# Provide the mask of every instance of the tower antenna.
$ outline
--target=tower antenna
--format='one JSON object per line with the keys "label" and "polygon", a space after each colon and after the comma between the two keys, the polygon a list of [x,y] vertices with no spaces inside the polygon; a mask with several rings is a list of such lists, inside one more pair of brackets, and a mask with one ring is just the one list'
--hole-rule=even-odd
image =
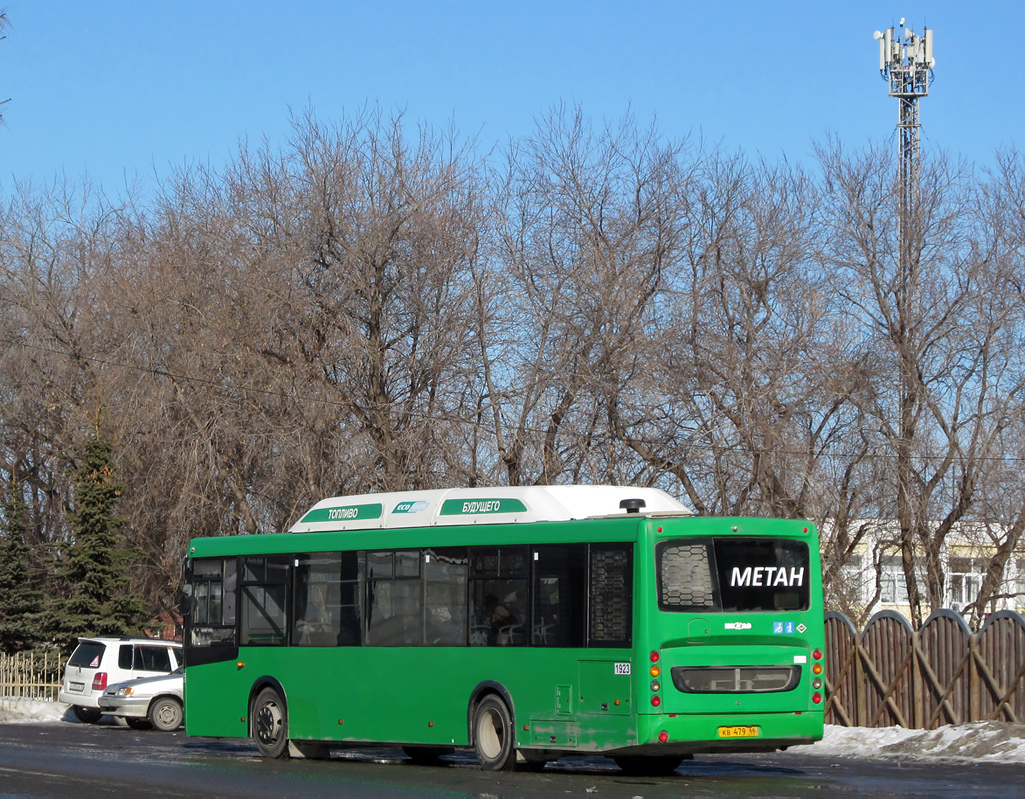
{"label": "tower antenna", "polygon": [[899,108],[898,126],[899,140],[898,279],[894,294],[898,324],[890,334],[895,346],[898,375],[898,430],[896,469],[897,513],[900,526],[900,546],[904,573],[913,620],[920,618],[920,596],[914,571],[915,538],[914,487],[916,479],[912,448],[917,416],[922,400],[914,350],[918,327],[918,291],[919,265],[913,245],[919,224],[920,202],[920,126],[918,100],[927,95],[933,65],[933,32],[926,27],[921,37],[906,27],[902,17],[898,31],[892,27],[874,34],[879,43],[879,68],[881,76],[888,82],[889,96],[898,98]]}

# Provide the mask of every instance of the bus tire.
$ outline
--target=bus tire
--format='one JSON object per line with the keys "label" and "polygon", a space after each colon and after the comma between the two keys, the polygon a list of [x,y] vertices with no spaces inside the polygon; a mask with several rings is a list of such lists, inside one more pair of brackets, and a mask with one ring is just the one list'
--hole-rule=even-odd
{"label": "bus tire", "polygon": [[631,755],[613,757],[614,761],[621,770],[632,776],[666,776],[673,773],[683,761],[683,756],[673,755],[653,756]]}
{"label": "bus tire", "polygon": [[74,714],[82,723],[95,723],[99,721],[103,713],[97,708],[74,705],[72,708]]}
{"label": "bus tire", "polygon": [[177,730],[182,724],[184,717],[182,705],[175,697],[160,697],[151,704],[148,715],[149,721],[156,730],[167,732]]}
{"label": "bus tire", "polygon": [[275,759],[288,758],[288,736],[287,709],[284,701],[274,688],[266,687],[259,693],[251,709],[253,740],[261,754],[265,757]]}
{"label": "bus tire", "polygon": [[493,771],[507,771],[515,768],[516,760],[516,751],[512,715],[504,701],[496,695],[490,694],[482,699],[475,709],[473,717],[474,748],[477,759],[483,769]]}

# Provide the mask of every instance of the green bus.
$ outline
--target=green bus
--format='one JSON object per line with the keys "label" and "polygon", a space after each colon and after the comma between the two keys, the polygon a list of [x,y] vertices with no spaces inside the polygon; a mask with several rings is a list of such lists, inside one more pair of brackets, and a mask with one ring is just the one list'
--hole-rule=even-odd
{"label": "green bus", "polygon": [[661,490],[612,486],[538,486],[417,491],[328,498],[314,506],[285,534],[194,538],[187,549],[183,593],[186,733],[195,736],[251,738],[265,757],[323,757],[341,747],[399,746],[412,758],[428,760],[460,748],[473,749],[483,769],[541,768],[547,761],[574,754],[605,755],[631,773],[667,773],[696,753],[772,751],[821,739],[823,728],[823,610],[817,530],[805,520],[700,517]]}

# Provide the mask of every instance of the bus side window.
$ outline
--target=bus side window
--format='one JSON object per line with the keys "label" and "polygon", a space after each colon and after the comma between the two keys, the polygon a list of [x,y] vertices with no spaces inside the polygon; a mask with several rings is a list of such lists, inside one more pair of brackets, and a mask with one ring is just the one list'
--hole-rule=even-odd
{"label": "bus side window", "polygon": [[425,607],[425,641],[426,645],[457,646],[465,645],[467,640],[467,617],[466,592],[468,565],[465,548],[460,547],[430,549],[424,551]]}
{"label": "bus side window", "polygon": [[472,623],[470,633],[470,645],[519,646],[528,644],[529,608],[527,601],[529,558],[529,550],[526,546],[470,548],[471,587],[470,594]]}
{"label": "bus side window", "polygon": [[289,558],[285,556],[243,557],[241,627],[241,643],[245,645],[286,645],[286,605]]}
{"label": "bus side window", "polygon": [[292,643],[299,646],[352,646],[361,644],[361,630],[359,597],[362,580],[361,559],[356,551],[336,553],[326,553],[298,556],[294,576],[294,590]]}
{"label": "bus side window", "polygon": [[533,603],[531,619],[531,645],[553,647],[583,647],[585,635],[585,616],[587,544],[541,546],[534,548]]}
{"label": "bus side window", "polygon": [[367,621],[367,645],[387,646],[420,645],[423,641],[423,618],[422,583],[420,579],[420,550],[406,550],[405,551],[371,552],[366,553],[367,589],[366,617]]}

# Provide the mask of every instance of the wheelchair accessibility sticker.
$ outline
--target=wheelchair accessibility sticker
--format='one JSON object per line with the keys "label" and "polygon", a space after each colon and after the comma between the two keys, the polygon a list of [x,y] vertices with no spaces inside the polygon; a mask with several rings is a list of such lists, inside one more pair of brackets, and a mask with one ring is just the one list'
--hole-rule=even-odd
{"label": "wheelchair accessibility sticker", "polygon": [[795,626],[794,622],[773,622],[773,634],[795,634]]}

